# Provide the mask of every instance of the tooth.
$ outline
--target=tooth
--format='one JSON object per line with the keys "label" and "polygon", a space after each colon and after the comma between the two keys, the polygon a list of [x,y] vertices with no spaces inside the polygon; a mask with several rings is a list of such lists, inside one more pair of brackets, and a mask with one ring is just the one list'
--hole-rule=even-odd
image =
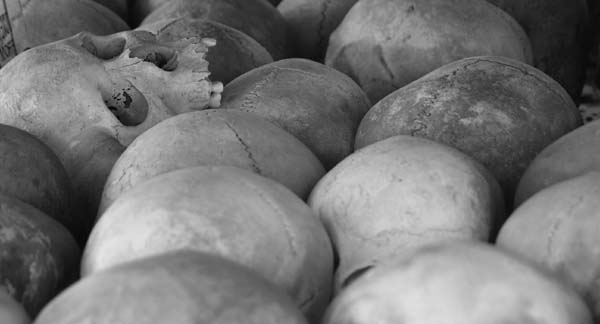
{"label": "tooth", "polygon": [[211,92],[214,93],[222,93],[224,88],[224,86],[222,82],[218,81],[216,82],[212,82],[211,87]]}
{"label": "tooth", "polygon": [[207,46],[210,47],[215,46],[217,42],[216,43],[216,39],[210,38],[202,38],[202,43]]}
{"label": "tooth", "polygon": [[211,94],[209,102],[209,107],[213,108],[217,108],[220,107],[221,99],[221,94]]}

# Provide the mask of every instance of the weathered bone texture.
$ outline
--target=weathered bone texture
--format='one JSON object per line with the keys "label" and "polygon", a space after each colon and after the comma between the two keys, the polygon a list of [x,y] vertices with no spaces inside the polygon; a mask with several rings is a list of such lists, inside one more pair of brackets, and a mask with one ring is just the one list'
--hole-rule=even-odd
{"label": "weathered bone texture", "polygon": [[36,319],[36,324],[83,323],[108,324],[126,323],[149,324],[163,323],[192,324],[208,323],[221,324],[308,324],[301,313],[286,294],[247,268],[212,254],[189,251],[178,251],[128,263],[80,280],[51,302]]}
{"label": "weathered bone texture", "polygon": [[325,63],[351,76],[365,91],[374,104],[393,91],[406,85],[438,67],[462,58],[484,55],[504,56],[527,63],[532,63],[532,53],[530,41],[520,25],[510,16],[498,8],[484,1],[476,0],[363,0],[356,3],[347,14],[340,25],[330,36]]}
{"label": "weathered bone texture", "polygon": [[136,31],[119,33],[107,36],[95,36],[85,32],[61,41],[34,48],[19,55],[0,71],[0,122],[22,129],[38,137],[56,153],[66,169],[74,186],[79,217],[90,222],[95,218],[96,210],[105,180],[114,162],[124,148],[137,136],[160,121],[180,113],[219,105],[222,83],[209,81],[208,63],[204,59],[204,55],[214,40],[206,39],[195,43],[188,40],[170,43],[157,42],[154,35],[148,32]]}
{"label": "weathered bone texture", "polygon": [[251,112],[264,118],[288,131],[313,151],[328,170],[353,151],[354,139],[359,123],[371,106],[369,99],[359,86],[350,78],[337,70],[316,62],[304,59],[294,58],[277,61],[245,73],[228,84],[225,88],[222,101],[222,108],[235,109]]}
{"label": "weathered bone texture", "polygon": [[339,264],[334,279],[337,292],[363,270],[386,262],[410,247],[418,246],[437,241],[462,240],[474,240],[487,241],[495,227],[503,221],[503,200],[500,187],[489,171],[471,158],[453,148],[422,138],[407,136],[396,136],[375,143],[355,152],[342,161],[319,181],[310,195],[309,204],[324,223],[339,256]]}
{"label": "weathered bone texture", "polygon": [[182,169],[158,175],[134,187],[119,197],[102,216],[94,227],[86,246],[82,262],[82,276],[94,275],[104,270],[126,262],[181,249],[186,249],[213,253],[244,265],[256,271],[265,278],[287,292],[311,321],[320,319],[330,299],[333,269],[333,253],[330,240],[323,226],[306,203],[281,184],[248,170],[227,166],[201,166]]}
{"label": "weathered bone texture", "polygon": [[291,54],[290,48],[292,40],[288,38],[287,27],[285,21],[277,9],[272,6],[267,0],[174,0],[170,1],[164,1],[162,5],[144,18],[141,25],[156,22],[162,20],[184,17],[213,20],[239,30],[253,38],[268,50],[273,59],[277,60],[287,57]]}
{"label": "weathered bone texture", "polygon": [[597,323],[600,319],[600,287],[597,283],[600,279],[600,248],[600,234],[600,201],[597,197],[600,193],[600,172],[593,171],[552,185],[538,192],[516,209],[502,228],[496,242],[498,246],[514,252],[556,273],[565,282],[570,284],[583,296],[594,315]]}
{"label": "weathered bone texture", "polygon": [[297,56],[321,62],[324,60],[325,55],[331,33],[336,29],[350,9],[358,0],[283,0],[277,7],[288,24],[290,36],[294,40],[294,54]]}
{"label": "weathered bone texture", "polygon": [[517,185],[527,167],[544,148],[555,140],[581,125],[581,115],[568,94],[558,83],[536,68],[521,62],[501,57],[484,56],[462,59],[443,66],[391,94],[371,108],[359,125],[355,142],[357,149],[385,138],[401,134],[428,138],[456,148],[473,157],[489,169],[498,180],[504,191],[507,205],[510,212]]}
{"label": "weathered bone texture", "polygon": [[561,284],[555,277],[510,253],[485,244],[460,242],[451,244],[445,243],[408,250],[385,265],[368,272],[345,290],[330,306],[327,318],[321,323],[328,324],[418,324],[428,323],[445,324],[506,324],[510,323],[547,324],[593,324],[592,316],[582,299],[571,287]]}
{"label": "weathered bone texture", "polygon": [[515,207],[520,205],[538,192],[557,183],[565,181],[585,174],[593,171],[600,172],[600,153],[597,148],[600,147],[600,121],[596,121],[586,124],[566,134],[550,144],[543,149],[528,166],[519,181],[516,191],[514,201]]}
{"label": "weathered bone texture", "polygon": [[214,21],[199,19],[185,18],[180,18],[165,20],[140,26],[137,30],[146,30],[155,33],[159,41],[168,42],[184,38],[213,38],[218,42],[206,55],[206,59],[210,64],[211,79],[222,81],[225,85],[235,78],[242,74],[260,66],[267,64],[273,61],[272,57],[264,47],[247,35],[235,29]]}
{"label": "weathered bone texture", "polygon": [[79,227],[78,220],[73,214],[71,209],[72,199],[72,190],[68,176],[62,164],[52,150],[32,135],[19,129],[0,123],[0,193],[16,198],[40,210],[56,220],[70,230],[75,232]]}
{"label": "weathered bone texture", "polygon": [[[124,20],[107,8],[91,0],[5,0],[8,20],[1,22],[3,31],[2,38],[2,51],[15,50],[17,54],[29,48],[70,37],[80,32],[85,31],[98,35],[107,35],[131,29]],[[9,20],[11,25],[5,25]]]}
{"label": "weathered bone texture", "polygon": [[[588,34],[590,30],[588,8],[585,0],[531,0],[527,1],[515,0],[486,0],[508,13],[519,22],[531,40],[534,61],[533,65],[549,75],[565,88],[577,104],[579,100],[585,79],[585,69],[587,50],[591,42]],[[586,2],[591,3],[599,1],[593,0]]]}
{"label": "weathered bone texture", "polygon": [[252,113],[230,109],[209,109],[203,111],[184,114],[171,118],[160,123],[137,138],[118,159],[107,178],[99,210],[99,216],[121,195],[135,186],[157,175],[183,168],[206,165],[234,166],[252,171],[281,183],[303,199],[307,197],[315,184],[326,172],[316,156],[299,140],[281,128]]}
{"label": "weathered bone texture", "polygon": [[66,228],[52,218],[35,208],[15,198],[0,194],[0,278],[1,286],[6,287],[10,296],[20,302],[31,317],[35,317],[42,308],[57,294],[77,279],[78,275],[77,271],[80,258],[80,251],[75,240]]}

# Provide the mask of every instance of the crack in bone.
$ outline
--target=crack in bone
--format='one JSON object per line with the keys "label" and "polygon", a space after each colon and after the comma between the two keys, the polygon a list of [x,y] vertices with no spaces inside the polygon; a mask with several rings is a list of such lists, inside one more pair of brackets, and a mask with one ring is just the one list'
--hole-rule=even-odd
{"label": "crack in bone", "polygon": [[227,121],[222,119],[222,120],[227,127],[231,130],[236,138],[243,148],[243,149],[246,153],[251,163],[251,167],[253,171],[261,175],[262,175],[262,172],[258,165],[257,161],[255,160],[253,155],[249,147],[249,146],[242,138],[231,124]]}

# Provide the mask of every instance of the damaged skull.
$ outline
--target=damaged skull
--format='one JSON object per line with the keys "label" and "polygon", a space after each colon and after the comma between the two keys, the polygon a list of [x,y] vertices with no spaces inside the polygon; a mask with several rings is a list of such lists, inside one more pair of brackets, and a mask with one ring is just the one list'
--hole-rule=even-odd
{"label": "damaged skull", "polygon": [[223,83],[209,81],[208,63],[204,58],[208,48],[215,45],[214,39],[204,38],[195,38],[167,43],[158,42],[154,34],[144,31],[130,31],[104,36],[97,36],[84,32],[67,39],[34,48],[19,55],[0,70],[0,123],[7,124],[32,133],[52,148],[62,161],[73,183],[77,193],[75,209],[88,225],[92,224],[105,180],[114,162],[127,145],[137,136],[160,121],[180,113],[219,106]]}

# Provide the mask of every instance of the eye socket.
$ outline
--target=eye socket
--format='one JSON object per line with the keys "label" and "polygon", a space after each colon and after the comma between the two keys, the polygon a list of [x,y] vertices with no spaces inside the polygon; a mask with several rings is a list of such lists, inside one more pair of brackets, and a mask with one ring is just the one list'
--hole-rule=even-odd
{"label": "eye socket", "polygon": [[114,58],[118,56],[124,51],[126,43],[125,39],[121,37],[99,36],[93,35],[88,33],[84,33],[80,38],[81,42],[81,47],[83,48],[91,54],[97,57],[102,60],[108,60]]}
{"label": "eye socket", "polygon": [[166,71],[173,71],[177,66],[177,55],[176,51],[170,48],[164,46],[156,45],[144,45],[131,48],[129,56],[133,58],[134,57],[141,59],[144,61],[152,63],[158,67]]}

